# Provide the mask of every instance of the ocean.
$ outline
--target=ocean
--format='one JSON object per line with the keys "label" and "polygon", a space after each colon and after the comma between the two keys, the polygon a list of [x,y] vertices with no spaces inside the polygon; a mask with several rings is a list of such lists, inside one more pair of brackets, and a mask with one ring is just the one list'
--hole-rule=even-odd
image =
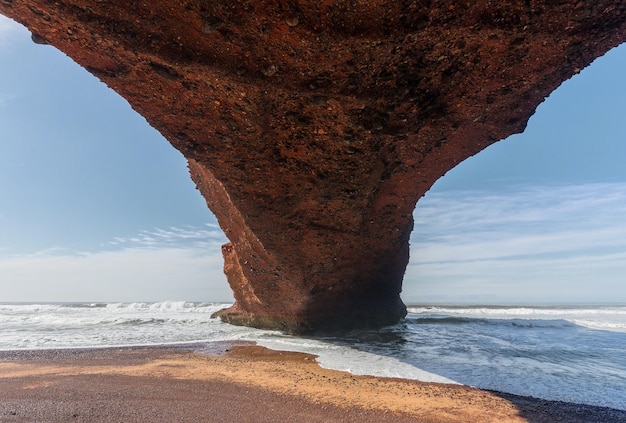
{"label": "ocean", "polygon": [[212,343],[222,341],[252,341],[267,348],[312,353],[323,367],[363,374],[461,384],[527,396],[609,407],[626,410],[626,306],[468,306],[418,305],[410,306],[407,318],[397,325],[378,330],[353,331],[340,337],[303,338],[285,335],[278,332],[229,325],[210,317],[213,312],[229,305],[221,303],[161,302],[151,303],[0,304],[0,350],[14,350],[182,344],[189,343],[198,351],[210,351]]}

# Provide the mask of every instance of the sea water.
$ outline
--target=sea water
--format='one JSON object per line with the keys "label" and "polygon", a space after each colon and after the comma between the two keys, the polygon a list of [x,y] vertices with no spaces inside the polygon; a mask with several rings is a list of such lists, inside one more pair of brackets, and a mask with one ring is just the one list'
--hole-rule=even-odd
{"label": "sea water", "polygon": [[458,383],[515,394],[616,408],[626,410],[626,306],[410,306],[408,316],[399,324],[378,330],[354,331],[341,336],[309,338],[288,336],[277,332],[229,325],[211,317],[212,313],[229,305],[219,303],[161,302],[148,303],[0,304],[0,350],[156,345],[191,343],[199,351],[217,341],[251,341],[270,348],[316,354],[320,366],[359,374],[407,378],[448,383]]}

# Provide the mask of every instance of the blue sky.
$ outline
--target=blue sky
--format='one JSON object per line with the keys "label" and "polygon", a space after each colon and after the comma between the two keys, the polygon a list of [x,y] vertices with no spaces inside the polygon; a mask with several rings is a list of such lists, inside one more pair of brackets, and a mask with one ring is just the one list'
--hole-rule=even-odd
{"label": "blue sky", "polygon": [[[187,173],[185,159],[116,94],[51,46],[34,45],[27,30],[0,16],[0,301],[159,301],[164,300],[229,301],[232,297],[223,275],[220,245],[226,241]],[[421,200],[415,212],[416,223],[411,242],[411,261],[405,278],[403,298],[407,302],[626,302],[626,80],[626,45],[612,51],[557,90],[538,109],[525,132],[498,143],[449,172]]]}

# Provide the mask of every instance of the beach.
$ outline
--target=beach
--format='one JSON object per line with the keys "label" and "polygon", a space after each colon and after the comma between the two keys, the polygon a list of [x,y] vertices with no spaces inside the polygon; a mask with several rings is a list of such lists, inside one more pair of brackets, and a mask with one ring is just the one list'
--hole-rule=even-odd
{"label": "beach", "polygon": [[5,351],[0,352],[0,422],[257,422],[470,422],[626,422],[626,411],[518,396],[477,389],[461,385],[430,383],[402,379],[355,375],[345,372],[320,368],[313,355],[272,350],[249,343],[216,343],[209,349],[189,345],[183,346]]}

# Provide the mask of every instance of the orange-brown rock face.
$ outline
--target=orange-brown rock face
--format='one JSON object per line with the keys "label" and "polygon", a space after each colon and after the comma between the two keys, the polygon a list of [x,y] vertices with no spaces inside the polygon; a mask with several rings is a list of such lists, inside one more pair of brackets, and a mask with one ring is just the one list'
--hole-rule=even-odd
{"label": "orange-brown rock face", "polygon": [[0,0],[0,12],[26,24],[36,37],[59,48],[123,96],[188,159],[191,175],[231,242],[223,247],[226,273],[237,303],[221,317],[232,323],[280,329],[295,333],[390,324],[405,316],[405,308],[399,297],[406,264],[414,204],[440,176],[464,159],[512,133],[521,131],[538,104],[557,86],[611,48],[626,40],[626,4],[623,0],[545,1],[416,1],[386,0],[333,2],[304,0],[271,1],[195,0],[176,2],[163,0],[107,2],[96,0]]}

